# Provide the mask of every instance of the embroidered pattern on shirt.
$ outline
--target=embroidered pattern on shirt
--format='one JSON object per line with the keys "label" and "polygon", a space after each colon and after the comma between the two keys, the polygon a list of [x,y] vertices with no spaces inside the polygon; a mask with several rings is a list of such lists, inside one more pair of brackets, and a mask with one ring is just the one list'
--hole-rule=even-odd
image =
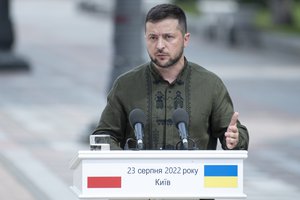
{"label": "embroidered pattern on shirt", "polygon": [[147,67],[145,75],[146,77],[147,98],[147,104],[148,122],[148,134],[145,134],[145,138],[144,141],[147,141],[145,145],[145,148],[148,149],[153,149],[153,142],[152,125],[152,120],[153,116],[152,109],[152,89],[151,84],[152,86],[151,73],[149,67]]}
{"label": "embroidered pattern on shirt", "polygon": [[154,129],[152,134],[153,136],[153,141],[155,150],[156,149],[158,148],[159,138],[159,131],[156,129]]}
{"label": "embroidered pattern on shirt", "polygon": [[174,98],[174,107],[175,109],[179,108],[183,108],[183,104],[184,100],[182,96],[181,97],[181,93],[182,92],[178,91],[177,90],[176,95]]}
{"label": "embroidered pattern on shirt", "polygon": [[160,91],[158,91],[155,96],[156,96],[156,108],[159,109],[163,109],[164,105],[164,96],[162,92]]}
{"label": "embroidered pattern on shirt", "polygon": [[161,125],[166,126],[164,125],[168,126],[172,126],[173,124],[173,123],[172,119],[156,119],[156,121],[157,125]]}

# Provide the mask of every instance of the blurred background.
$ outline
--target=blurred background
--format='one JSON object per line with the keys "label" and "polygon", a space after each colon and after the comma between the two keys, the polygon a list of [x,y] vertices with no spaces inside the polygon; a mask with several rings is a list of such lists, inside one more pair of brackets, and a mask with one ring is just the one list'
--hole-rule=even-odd
{"label": "blurred background", "polygon": [[188,14],[188,29],[191,34],[191,41],[185,52],[187,59],[197,63],[220,76],[225,83],[231,95],[235,108],[240,114],[240,121],[248,127],[250,134],[249,157],[245,160],[244,179],[244,191],[250,200],[273,199],[298,199],[300,194],[300,115],[300,0],[270,0],[266,1],[244,0],[118,0],[0,0],[0,179],[0,199],[23,200],[67,200],[76,199],[68,187],[72,184],[72,173],[69,167],[69,163],[79,150],[89,150],[88,137],[98,120],[106,101],[106,95],[114,79],[121,73],[148,60],[143,37],[145,13],[154,5],[167,2],[179,4]]}

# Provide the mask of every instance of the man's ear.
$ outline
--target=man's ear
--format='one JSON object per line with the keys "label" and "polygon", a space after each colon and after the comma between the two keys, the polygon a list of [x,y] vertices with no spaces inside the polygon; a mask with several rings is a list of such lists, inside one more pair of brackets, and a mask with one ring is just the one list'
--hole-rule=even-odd
{"label": "man's ear", "polygon": [[185,33],[184,38],[184,47],[187,47],[190,39],[190,33]]}

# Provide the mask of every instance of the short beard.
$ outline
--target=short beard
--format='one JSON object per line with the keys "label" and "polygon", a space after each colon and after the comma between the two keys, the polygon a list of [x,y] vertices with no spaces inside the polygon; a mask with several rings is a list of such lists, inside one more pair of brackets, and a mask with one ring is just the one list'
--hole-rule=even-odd
{"label": "short beard", "polygon": [[175,58],[171,59],[166,63],[164,64],[160,64],[158,60],[153,57],[151,57],[150,53],[149,56],[152,62],[156,64],[158,67],[163,68],[168,68],[174,65],[179,61],[183,54],[184,48],[182,47],[180,52],[176,55],[175,54]]}

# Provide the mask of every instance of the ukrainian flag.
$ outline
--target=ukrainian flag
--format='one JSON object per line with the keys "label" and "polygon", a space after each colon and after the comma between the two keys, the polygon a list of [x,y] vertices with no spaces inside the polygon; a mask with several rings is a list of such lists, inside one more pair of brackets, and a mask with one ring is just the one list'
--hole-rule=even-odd
{"label": "ukrainian flag", "polygon": [[234,188],[238,187],[238,166],[236,165],[204,165],[204,187],[211,188]]}

